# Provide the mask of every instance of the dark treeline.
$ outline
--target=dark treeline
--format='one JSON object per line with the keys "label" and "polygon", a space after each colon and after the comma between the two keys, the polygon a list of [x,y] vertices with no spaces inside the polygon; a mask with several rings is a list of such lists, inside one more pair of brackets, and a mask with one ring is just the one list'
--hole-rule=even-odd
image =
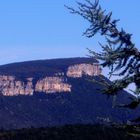
{"label": "dark treeline", "polygon": [[140,133],[139,135],[140,129],[140,127],[136,126],[110,126],[92,125],[66,125],[62,127],[40,128],[32,128],[16,130],[11,130],[7,131],[1,130],[0,133],[0,140],[42,140],[63,140],[61,139],[68,140],[95,140],[112,140],[110,139],[117,140],[139,140],[140,138]]}

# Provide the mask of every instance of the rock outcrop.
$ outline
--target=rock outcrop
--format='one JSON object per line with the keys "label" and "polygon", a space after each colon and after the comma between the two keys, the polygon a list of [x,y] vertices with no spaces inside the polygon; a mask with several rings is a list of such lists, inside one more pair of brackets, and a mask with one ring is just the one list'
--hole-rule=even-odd
{"label": "rock outcrop", "polygon": [[78,64],[76,65],[70,66],[68,67],[67,76],[69,77],[78,78],[84,76],[82,75],[96,76],[101,74],[101,69],[99,65],[100,64]]}
{"label": "rock outcrop", "polygon": [[0,76],[0,90],[2,94],[2,95],[7,96],[24,95],[33,95],[34,92],[52,93],[59,92],[71,92],[71,85],[66,83],[62,77],[45,77],[44,79],[38,80],[34,88],[33,83],[33,78],[28,78],[24,81],[15,80],[17,79],[13,76],[6,76],[2,75],[4,76]]}
{"label": "rock outcrop", "polygon": [[3,95],[8,96],[20,95],[18,94],[23,95],[33,95],[34,90],[33,89],[32,78],[28,78],[26,79],[26,83],[22,81],[16,80],[17,79],[13,76],[8,76],[2,75],[4,76],[0,76],[0,91]]}
{"label": "rock outcrop", "polygon": [[66,83],[65,82],[63,78],[61,77],[47,77],[41,80],[37,81],[35,88],[35,91],[38,92],[50,93],[61,92],[71,92],[71,85]]}
{"label": "rock outcrop", "polygon": [[72,85],[69,83],[68,82],[68,78],[80,78],[84,75],[92,76],[96,76],[101,74],[101,69],[98,63],[94,64],[81,63],[81,64],[70,65],[65,72],[61,72],[55,73],[54,74],[50,76],[46,76],[41,79],[35,80],[35,77],[24,78],[23,80],[17,80],[17,77],[9,75],[0,75],[0,90],[1,94],[6,96],[23,95],[32,95],[36,92],[50,93],[63,92],[71,92]]}

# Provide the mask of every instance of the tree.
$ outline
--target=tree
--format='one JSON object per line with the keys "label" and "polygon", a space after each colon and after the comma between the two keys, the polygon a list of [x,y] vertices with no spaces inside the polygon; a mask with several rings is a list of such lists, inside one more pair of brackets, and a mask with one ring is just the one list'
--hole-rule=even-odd
{"label": "tree", "polygon": [[88,51],[91,55],[91,57],[94,57],[100,61],[102,66],[104,67],[108,67],[110,71],[109,73],[110,77],[113,76],[121,76],[122,78],[115,80],[110,84],[106,83],[104,87],[104,93],[108,94],[109,95],[117,95],[118,91],[122,90],[128,86],[132,83],[135,83],[136,87],[136,91],[131,91],[136,95],[136,99],[135,97],[130,104],[122,106],[124,107],[128,107],[132,109],[135,109],[140,103],[140,54],[139,50],[135,47],[135,45],[132,41],[131,36],[132,38],[132,34],[127,33],[123,28],[120,29],[117,27],[118,19],[112,19],[112,12],[108,13],[107,14],[105,10],[102,10],[101,6],[99,4],[99,0],[95,0],[94,4],[89,0],[85,0],[85,3],[83,3],[77,2],[78,6],[77,10],[73,8],[66,6],[70,11],[71,13],[80,15],[81,16],[90,23],[90,27],[85,30],[84,35],[89,38],[93,37],[98,33],[106,39],[106,44],[104,45],[100,43],[99,44],[102,48],[102,52],[100,53],[90,50]]}

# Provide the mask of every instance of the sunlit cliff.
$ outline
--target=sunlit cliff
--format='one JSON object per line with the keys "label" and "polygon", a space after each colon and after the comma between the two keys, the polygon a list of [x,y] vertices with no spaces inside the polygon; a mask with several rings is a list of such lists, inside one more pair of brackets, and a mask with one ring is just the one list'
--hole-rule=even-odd
{"label": "sunlit cliff", "polygon": [[72,85],[69,83],[68,79],[71,78],[81,78],[85,75],[90,76],[96,76],[101,74],[101,69],[99,65],[100,64],[94,63],[96,64],[86,63],[79,63],[77,64],[69,65],[66,70],[67,71],[56,72],[53,74],[44,76],[40,78],[36,79],[36,77],[27,77],[22,80],[23,79],[19,79],[14,75],[0,75],[0,90],[1,94],[6,96],[23,95],[33,95],[35,92],[40,93],[56,93],[67,92],[67,93],[71,92]]}

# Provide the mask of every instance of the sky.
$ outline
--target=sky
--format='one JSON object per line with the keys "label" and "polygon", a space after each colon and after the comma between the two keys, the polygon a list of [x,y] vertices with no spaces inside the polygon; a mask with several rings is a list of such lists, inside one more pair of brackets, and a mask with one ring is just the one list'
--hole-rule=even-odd
{"label": "sky", "polygon": [[[8,63],[24,61],[40,59],[44,59],[72,57],[82,57],[88,55],[87,48],[98,51],[100,51],[100,46],[99,48],[98,42],[105,43],[102,38],[98,35],[93,38],[89,39],[81,35],[89,25],[82,17],[68,13],[70,12],[63,6],[66,5],[77,8],[75,0],[21,0],[1,0],[0,3],[0,65]],[[138,48],[140,47],[140,28],[139,30],[140,22],[139,14],[140,12],[140,7],[139,9],[140,1],[138,0],[100,0],[100,3],[103,9],[106,9],[107,12],[113,11],[113,18],[120,19],[119,26],[124,28],[128,32],[133,34],[133,40]],[[84,0],[79,0],[80,2],[84,2]]]}

